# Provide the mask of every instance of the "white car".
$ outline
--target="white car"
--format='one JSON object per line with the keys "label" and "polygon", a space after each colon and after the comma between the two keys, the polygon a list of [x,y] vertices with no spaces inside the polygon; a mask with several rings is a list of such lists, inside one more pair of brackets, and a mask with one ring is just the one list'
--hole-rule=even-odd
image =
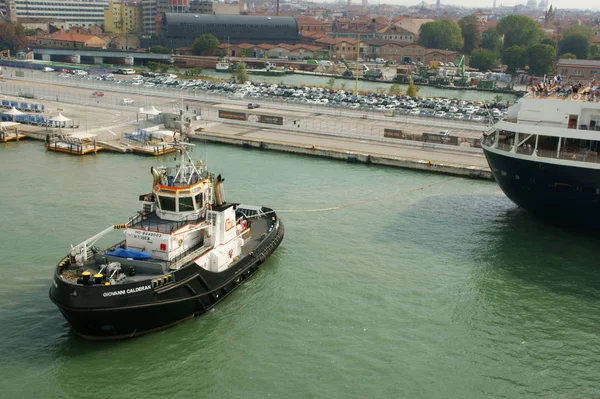
{"label": "white car", "polygon": [[120,100],[120,103],[123,105],[130,105],[134,103],[134,100],[128,98],[124,98]]}
{"label": "white car", "polygon": [[47,66],[43,68],[43,71],[46,72],[52,72],[55,70],[52,68]]}

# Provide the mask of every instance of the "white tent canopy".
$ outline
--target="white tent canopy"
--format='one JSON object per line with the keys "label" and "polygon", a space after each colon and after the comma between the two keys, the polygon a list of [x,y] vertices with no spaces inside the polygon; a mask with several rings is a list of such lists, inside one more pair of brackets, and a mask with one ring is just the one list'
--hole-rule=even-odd
{"label": "white tent canopy", "polygon": [[160,115],[158,114],[162,113],[153,106],[149,106],[151,107],[141,108],[140,107],[139,112],[140,114],[153,115]]}
{"label": "white tent canopy", "polygon": [[49,118],[48,120],[50,121],[59,122],[65,122],[70,121],[72,120],[64,116],[60,113],[57,116]]}
{"label": "white tent canopy", "polygon": [[18,110],[14,107],[11,108],[11,109],[5,112],[2,113],[13,116],[24,115],[24,112],[22,112]]}
{"label": "white tent canopy", "polygon": [[13,122],[0,122],[0,130],[4,130],[7,128],[14,127],[20,125],[19,123]]}

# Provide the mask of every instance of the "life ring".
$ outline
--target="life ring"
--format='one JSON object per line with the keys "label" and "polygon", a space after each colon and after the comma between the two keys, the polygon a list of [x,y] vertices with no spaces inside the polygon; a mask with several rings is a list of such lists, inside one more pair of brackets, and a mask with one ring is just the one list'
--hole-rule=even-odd
{"label": "life ring", "polygon": [[578,94],[574,94],[573,93],[572,98],[576,100],[577,98],[578,100],[579,96]]}
{"label": "life ring", "polygon": [[180,238],[178,242],[179,244],[180,247],[182,245],[184,240],[182,239],[184,238]]}
{"label": "life ring", "polygon": [[233,251],[234,250],[230,249],[228,254],[231,259],[233,256]]}

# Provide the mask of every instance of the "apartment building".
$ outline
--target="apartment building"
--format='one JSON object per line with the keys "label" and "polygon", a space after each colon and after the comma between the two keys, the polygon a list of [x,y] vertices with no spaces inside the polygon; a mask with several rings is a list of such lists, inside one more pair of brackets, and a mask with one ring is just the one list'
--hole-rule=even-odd
{"label": "apartment building", "polygon": [[5,12],[9,10],[13,11],[16,16],[17,20],[21,18],[31,18],[50,19],[56,21],[55,26],[59,28],[68,29],[72,26],[90,27],[95,25],[102,26],[104,23],[104,11],[108,6],[108,0],[71,0],[67,1],[47,0],[0,0],[0,10]]}
{"label": "apartment building", "polygon": [[137,2],[110,2],[107,9],[104,12],[104,26],[105,32],[113,34],[138,33],[143,32],[144,28],[142,19],[143,15],[142,4]]}

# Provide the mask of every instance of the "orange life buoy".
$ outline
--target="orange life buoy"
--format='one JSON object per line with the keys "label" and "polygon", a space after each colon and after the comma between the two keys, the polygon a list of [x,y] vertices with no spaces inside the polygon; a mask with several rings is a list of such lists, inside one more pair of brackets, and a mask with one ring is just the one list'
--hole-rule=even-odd
{"label": "orange life buoy", "polygon": [[234,250],[230,249],[228,254],[231,259],[233,256],[233,251]]}
{"label": "orange life buoy", "polygon": [[579,96],[578,94],[574,94],[573,93],[572,98],[576,100],[577,98],[578,100]]}

